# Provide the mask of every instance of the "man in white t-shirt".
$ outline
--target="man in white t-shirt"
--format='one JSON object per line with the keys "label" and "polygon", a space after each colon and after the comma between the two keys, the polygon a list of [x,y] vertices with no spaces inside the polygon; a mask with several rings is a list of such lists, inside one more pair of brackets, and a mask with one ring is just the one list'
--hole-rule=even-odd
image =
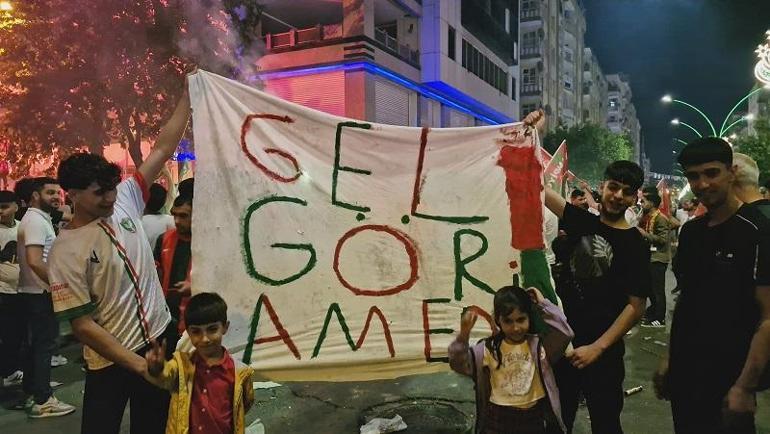
{"label": "man in white t-shirt", "polygon": [[17,257],[20,269],[18,291],[21,297],[30,346],[23,365],[24,376],[23,381],[24,392],[31,397],[25,405],[30,418],[40,418],[66,415],[75,411],[75,407],[60,401],[54,396],[50,385],[51,369],[51,361],[59,332],[59,325],[54,313],[49,289],[48,260],[50,249],[56,237],[51,219],[50,212],[59,208],[61,190],[56,180],[48,177],[33,178],[33,180],[21,199],[30,206],[18,225]]}
{"label": "man in white t-shirt", "polygon": [[141,221],[151,247],[155,246],[159,236],[175,227],[174,219],[171,215],[162,213],[162,209],[166,201],[167,194],[167,190],[159,184],[155,183],[150,186],[149,195]]}
{"label": "man in white t-shirt", "polygon": [[18,208],[16,201],[16,195],[10,191],[0,191],[0,355],[0,375],[3,387],[21,385],[23,375],[21,368],[20,353],[21,345],[26,335],[26,324],[21,303],[21,298],[18,294],[17,289],[19,274],[19,267],[16,257],[17,235],[19,222],[15,219],[15,214]]}
{"label": "man in white t-shirt", "polygon": [[102,157],[91,154],[75,154],[62,162],[58,170],[59,182],[74,204],[74,214],[70,223],[62,229],[51,252],[50,265],[51,288],[56,312],[63,318],[69,319],[75,336],[84,344],[84,356],[88,366],[86,375],[81,433],[118,434],[127,401],[131,409],[131,431],[146,434],[162,434],[165,429],[169,398],[168,393],[151,385],[143,378],[147,373],[147,364],[143,355],[155,340],[168,339],[171,352],[175,346],[176,332],[162,292],[153,257],[141,220],[149,192],[148,186],[174,152],[186,126],[190,111],[189,98],[186,91],[168,123],[162,129],[151,153],[133,176],[120,183],[120,168]]}

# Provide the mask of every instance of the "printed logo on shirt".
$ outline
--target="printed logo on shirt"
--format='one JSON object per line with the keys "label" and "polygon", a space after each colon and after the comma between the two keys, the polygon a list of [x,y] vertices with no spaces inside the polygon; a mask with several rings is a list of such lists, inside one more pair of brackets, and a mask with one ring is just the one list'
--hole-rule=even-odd
{"label": "printed logo on shirt", "polygon": [[132,233],[136,233],[136,227],[132,219],[130,218],[125,218],[121,220],[120,224],[123,228]]}
{"label": "printed logo on shirt", "polygon": [[98,264],[100,263],[99,259],[94,250],[93,249],[90,258],[90,262],[93,263]]}
{"label": "printed logo on shirt", "polygon": [[51,284],[49,289],[50,289],[53,303],[66,303],[74,298],[74,297],[71,291],[69,291],[70,286],[66,283],[59,283],[55,284]]}

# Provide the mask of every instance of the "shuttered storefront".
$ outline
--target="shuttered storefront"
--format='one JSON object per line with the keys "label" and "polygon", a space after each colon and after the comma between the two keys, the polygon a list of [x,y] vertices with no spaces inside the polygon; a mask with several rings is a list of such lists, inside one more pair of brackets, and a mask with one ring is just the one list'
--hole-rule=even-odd
{"label": "shuttered storefront", "polygon": [[265,91],[289,101],[334,115],[345,116],[345,71],[334,71],[322,73],[265,80]]}
{"label": "shuttered storefront", "polygon": [[378,123],[407,126],[409,125],[410,115],[409,107],[410,105],[409,96],[410,92],[406,89],[402,87],[379,78],[374,78],[374,90],[375,110],[374,121]]}

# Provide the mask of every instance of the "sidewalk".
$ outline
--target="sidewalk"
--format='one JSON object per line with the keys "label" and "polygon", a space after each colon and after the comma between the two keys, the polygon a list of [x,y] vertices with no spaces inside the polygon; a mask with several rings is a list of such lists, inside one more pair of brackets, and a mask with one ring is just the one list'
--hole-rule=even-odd
{"label": "sidewalk", "polygon": [[[411,428],[401,433],[428,434],[464,432],[458,426],[473,427],[474,402],[473,385],[469,379],[448,372],[439,374],[403,377],[396,380],[346,383],[332,383],[310,382],[281,384],[278,388],[256,390],[256,403],[247,416],[247,425],[259,418],[266,434],[307,433],[320,434],[358,433],[363,414],[370,414],[373,407],[391,402],[391,407],[402,406],[400,414]],[[658,356],[665,351],[668,340],[666,329],[636,328],[626,340],[626,389],[642,385],[644,390],[627,398],[622,418],[626,434],[673,433],[669,404],[655,399],[651,382],[652,374],[657,366]],[[30,421],[23,412],[8,410],[14,399],[20,397],[18,389],[0,390],[0,431],[4,434],[79,434],[84,375],[78,363],[80,346],[71,342],[61,351],[71,362],[52,371],[52,380],[65,384],[55,389],[55,394],[64,401],[79,406],[76,413],[63,417]],[[770,393],[760,394],[757,422],[759,433],[770,433]],[[590,423],[586,408],[580,408],[574,434],[590,434]],[[123,420],[123,433],[129,434],[127,414]],[[674,286],[669,272],[669,288]],[[415,402],[416,406],[409,409],[407,405]]]}

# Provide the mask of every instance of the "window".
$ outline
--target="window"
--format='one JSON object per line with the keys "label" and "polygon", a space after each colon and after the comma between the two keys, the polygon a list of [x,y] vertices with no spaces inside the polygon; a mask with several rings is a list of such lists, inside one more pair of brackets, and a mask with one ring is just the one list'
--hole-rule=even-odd
{"label": "window", "polygon": [[525,104],[527,105],[523,105],[521,110],[522,114],[522,118],[526,116],[528,114],[536,110],[538,105],[534,104]]}
{"label": "window", "polygon": [[453,60],[457,59],[456,58],[456,31],[452,26],[448,26],[448,57]]}
{"label": "window", "polygon": [[616,109],[619,107],[619,103],[618,98],[617,98],[614,97],[609,99],[609,108],[612,109]]}
{"label": "window", "polygon": [[522,79],[523,85],[533,85],[537,83],[537,73],[536,68],[527,68],[522,71]]}
{"label": "window", "polygon": [[539,0],[523,0],[522,3],[522,9],[525,11],[538,9],[538,6]]}
{"label": "window", "polygon": [[536,30],[531,32],[528,32],[523,35],[523,40],[522,42],[523,48],[536,48],[538,44],[538,38]]}
{"label": "window", "polygon": [[512,100],[516,101],[516,79],[513,75],[511,78],[511,96]]}
{"label": "window", "polygon": [[507,95],[508,91],[508,75],[506,71],[498,66],[490,59],[480,52],[471,44],[463,38],[462,43],[462,64],[465,69],[478,77],[499,91]]}

